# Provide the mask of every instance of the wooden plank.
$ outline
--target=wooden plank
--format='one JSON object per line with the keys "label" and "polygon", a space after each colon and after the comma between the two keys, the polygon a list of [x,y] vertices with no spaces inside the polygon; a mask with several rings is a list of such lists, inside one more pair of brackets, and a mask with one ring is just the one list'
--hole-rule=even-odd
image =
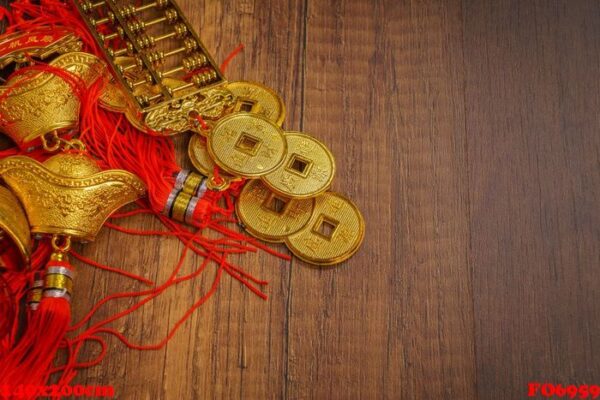
{"label": "wooden plank", "polygon": [[303,129],[325,141],[337,156],[339,172],[333,189],[349,194],[363,211],[368,225],[365,243],[361,251],[345,265],[333,270],[313,270],[294,260],[291,289],[289,335],[288,398],[326,399],[391,398],[473,398],[475,394],[471,293],[467,255],[468,245],[466,161],[465,155],[461,19],[461,3],[456,1],[382,1],[338,0],[308,2]]}
{"label": "wooden plank", "polygon": [[466,121],[469,168],[471,251],[474,285],[478,393],[480,398],[521,399],[527,397],[527,383],[532,381],[568,384],[598,383],[600,360],[595,353],[600,346],[600,305],[594,300],[599,284],[600,239],[598,206],[600,198],[600,136],[598,132],[600,53],[597,39],[600,35],[600,4],[596,1],[500,1],[486,2],[465,0]]}
{"label": "wooden plank", "polygon": [[[287,355],[286,318],[290,266],[271,256],[251,254],[232,259],[251,273],[271,282],[267,289],[269,303],[259,299],[231,278],[224,276],[219,291],[182,328],[165,349],[146,352],[128,350],[118,342],[110,339],[108,357],[102,365],[83,372],[77,381],[93,385],[113,385],[119,399],[282,398],[285,388],[285,372]],[[280,93],[288,106],[288,124],[298,125],[303,46],[301,35],[304,29],[303,3],[295,1],[231,1],[182,1],[179,5],[197,28],[202,39],[218,60],[222,60],[240,43],[245,44],[246,50],[231,63],[226,75],[230,80],[247,79],[265,83]],[[114,265],[122,265],[133,272],[144,274],[160,281],[167,277],[182,250],[182,246],[173,240],[131,237],[105,230],[96,243],[85,246],[84,254],[94,259]],[[159,341],[187,308],[209,288],[214,274],[214,265],[200,282],[182,285],[164,294],[137,313],[113,324],[136,342],[153,343]],[[90,293],[89,298],[76,303],[75,312],[79,317],[91,304],[109,293],[126,290],[129,285],[109,274],[80,267],[77,293]],[[140,218],[123,222],[126,226],[147,229],[159,229],[159,225],[149,219]],[[105,306],[99,315],[108,316],[126,307],[127,301]],[[176,141],[183,165],[191,166],[185,159],[187,141],[183,138]],[[92,358],[95,352],[91,347],[83,356]],[[183,269],[189,272],[194,265],[190,260]]]}
{"label": "wooden plank", "polygon": [[[337,157],[339,172],[333,188],[352,197],[366,215],[367,235],[363,248],[352,260],[337,269],[315,269],[295,260],[291,266],[260,253],[235,260],[252,273],[270,281],[268,304],[256,298],[235,281],[225,277],[216,296],[198,311],[165,349],[152,352],[130,351],[110,339],[108,358],[101,366],[84,371],[76,381],[93,385],[114,385],[119,399],[208,398],[525,398],[529,381],[569,384],[597,383],[600,307],[593,299],[600,279],[596,270],[599,263],[600,138],[598,134],[600,5],[594,0],[521,1],[351,0],[316,1],[190,0],[181,4],[209,47],[221,61],[240,41],[248,47],[227,72],[228,78],[264,81],[282,94],[289,109],[286,128],[311,132],[330,146]],[[160,281],[166,278],[183,247],[171,239],[129,237],[106,229],[95,243],[80,248],[86,256]],[[172,290],[133,315],[113,324],[135,342],[158,342],[189,305],[211,286],[214,267],[201,279]],[[137,289],[140,285],[78,264],[76,320],[95,302],[112,292]],[[129,228],[159,229],[155,220],[139,217],[120,222]],[[133,303],[129,299],[104,306],[97,318],[107,317]],[[90,346],[80,360],[93,358],[99,351]],[[197,266],[198,260],[187,261],[184,271]],[[187,142],[181,138],[176,145],[183,151]]]}
{"label": "wooden plank", "polygon": [[[226,278],[217,294],[183,328],[167,348],[153,352],[124,351],[122,344],[109,340],[109,357],[101,366],[84,372],[77,381],[97,385],[114,385],[119,399],[179,398],[524,398],[528,382],[593,383],[597,380],[600,306],[591,300],[598,285],[600,184],[598,119],[599,93],[599,4],[594,1],[372,1],[189,1],[181,4],[220,60],[241,41],[248,50],[231,66],[228,77],[261,80],[281,92],[290,110],[286,128],[308,130],[330,145],[337,157],[340,172],[333,187],[353,198],[363,210],[369,227],[363,250],[341,269],[316,270],[296,261],[291,268],[263,254],[237,260],[253,272],[271,281],[269,304],[260,301]],[[171,240],[132,238],[105,230],[96,243],[85,246],[84,255],[161,281],[183,248]],[[169,292],[137,314],[113,324],[136,342],[158,342],[184,309],[211,284],[211,273],[201,280]],[[136,289],[139,285],[81,266],[77,283],[76,320],[94,302],[111,292]],[[98,315],[104,318],[132,303],[129,299],[105,306]],[[157,223],[142,217],[123,222],[127,227],[158,228]],[[82,357],[93,358],[98,349],[89,348]]]}

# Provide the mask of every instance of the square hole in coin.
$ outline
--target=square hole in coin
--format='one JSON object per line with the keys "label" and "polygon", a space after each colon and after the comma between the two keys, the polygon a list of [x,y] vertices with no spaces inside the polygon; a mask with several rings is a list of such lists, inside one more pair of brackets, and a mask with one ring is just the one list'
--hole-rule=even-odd
{"label": "square hole in coin", "polygon": [[247,112],[252,112],[255,107],[256,103],[255,101],[248,99],[240,99],[238,103],[238,111]]}
{"label": "square hole in coin", "polygon": [[339,222],[328,217],[322,214],[318,219],[314,227],[313,228],[313,232],[323,237],[328,240],[331,240],[339,224]]}
{"label": "square hole in coin", "polygon": [[282,215],[285,212],[287,204],[289,203],[289,200],[279,196],[272,194],[264,201],[263,205],[266,209],[276,214]]}
{"label": "square hole in coin", "polygon": [[296,154],[292,154],[292,156],[286,168],[287,171],[294,173],[303,177],[307,177],[309,173],[312,166],[312,161],[311,161]]}
{"label": "square hole in coin", "polygon": [[256,155],[261,144],[261,140],[255,137],[248,133],[243,132],[240,136],[235,146],[236,149],[252,156]]}

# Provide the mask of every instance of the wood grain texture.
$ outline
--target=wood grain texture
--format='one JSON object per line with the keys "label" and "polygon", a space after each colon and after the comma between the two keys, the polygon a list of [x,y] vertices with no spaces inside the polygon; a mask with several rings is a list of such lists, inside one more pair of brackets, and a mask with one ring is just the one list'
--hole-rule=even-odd
{"label": "wood grain texture", "polygon": [[[600,137],[599,133],[600,3],[594,0],[511,1],[435,0],[180,0],[181,5],[219,61],[241,42],[247,47],[227,71],[227,78],[263,81],[281,94],[289,110],[285,128],[310,132],[332,148],[340,170],[333,188],[350,196],[364,212],[367,225],[366,240],[359,254],[337,269],[314,269],[299,261],[285,263],[263,254],[241,256],[236,262],[268,281],[269,302],[261,301],[231,278],[224,278],[218,292],[183,327],[165,349],[146,352],[127,350],[117,341],[109,340],[109,356],[102,365],[82,372],[75,382],[114,386],[119,399],[201,399],[208,398],[281,399],[525,399],[528,381],[600,384],[600,307],[595,300],[600,281]],[[132,237],[105,229],[97,241],[80,249],[87,256],[160,281],[167,277],[183,248],[174,240]],[[138,343],[159,341],[185,310],[208,289],[214,277],[214,266],[200,280],[177,287],[114,326]],[[80,318],[92,303],[113,292],[136,289],[141,285],[80,265],[75,316]],[[128,227],[159,229],[154,220],[138,217],[119,222]],[[111,315],[133,301],[123,300],[105,305],[98,317]],[[184,266],[187,272],[201,261],[189,259]],[[93,358],[98,350],[90,347],[83,356]],[[184,149],[187,141],[181,137],[177,148]]]}
{"label": "wood grain texture", "polygon": [[[340,172],[334,187],[356,199],[368,221],[367,238],[360,254],[337,271],[311,271],[298,268],[293,269],[292,288],[290,398],[443,398],[450,395],[466,399],[474,394],[474,374],[471,302],[467,261],[466,182],[460,168],[465,164],[461,53],[460,6],[458,2],[423,3],[417,8],[411,2],[315,1],[308,4],[307,38],[304,110],[304,129],[324,139],[336,154]],[[312,293],[322,293],[317,299],[306,301]]]}
{"label": "wood grain texture", "polygon": [[600,3],[593,1],[502,1],[490,2],[466,1],[465,6],[466,115],[468,144],[470,203],[471,263],[474,273],[474,291],[478,392],[481,397],[502,399],[525,397],[527,382],[536,381],[569,384],[597,383],[600,378],[600,361],[597,352],[600,347],[600,305],[593,300],[599,289],[600,243],[600,185],[599,82],[600,54],[598,46]]}

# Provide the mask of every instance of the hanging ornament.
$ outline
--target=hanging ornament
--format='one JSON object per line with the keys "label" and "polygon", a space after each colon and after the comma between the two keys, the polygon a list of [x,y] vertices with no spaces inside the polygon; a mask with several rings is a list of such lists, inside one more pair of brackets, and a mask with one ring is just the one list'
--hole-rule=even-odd
{"label": "hanging ornament", "polygon": [[134,201],[145,195],[145,187],[139,179],[127,171],[112,170],[102,171],[94,161],[83,153],[70,151],[56,154],[42,164],[26,156],[14,156],[0,160],[0,175],[23,205],[31,227],[31,232],[37,235],[51,235],[52,252],[43,273],[43,287],[40,279],[35,279],[29,302],[30,312],[27,328],[16,346],[9,350],[2,356],[0,364],[0,384],[9,385],[29,384],[44,385],[49,376],[53,360],[64,337],[71,320],[71,303],[74,271],[68,256],[72,240],[93,241],[104,223],[112,213],[126,204]]}
{"label": "hanging ornament", "polygon": [[77,128],[79,122],[80,102],[77,92],[82,92],[106,73],[106,68],[103,62],[92,54],[78,52],[69,52],[59,56],[46,65],[33,66],[21,69],[11,75],[5,85],[0,88],[0,131],[6,134],[22,149],[26,149],[44,142],[44,147],[48,150],[56,150],[49,147],[44,135],[51,133],[58,134]]}
{"label": "hanging ornament", "polygon": [[[215,292],[224,272],[266,300],[261,287],[267,284],[227,261],[227,256],[261,249],[284,259],[290,259],[254,239],[284,244],[300,259],[321,266],[334,265],[354,255],[364,238],[365,224],[359,209],[346,197],[329,191],[336,172],[335,160],[325,144],[304,133],[284,131],[285,105],[279,94],[258,82],[229,82],[222,71],[241,46],[219,67],[174,0],[143,1],[133,4],[119,0],[96,1],[16,0],[5,13],[12,22],[0,40],[0,67],[3,78],[0,88],[0,131],[10,137],[15,146],[0,150],[0,205],[0,385],[43,384],[56,372],[59,385],[69,384],[78,369],[98,364],[107,352],[101,335],[112,335],[131,348],[143,350],[162,348],[187,318]],[[73,251],[72,242],[92,242],[103,225],[127,234],[172,236],[186,245],[170,277],[163,284],[93,261]],[[178,283],[199,277],[210,262],[218,267],[212,287],[179,320],[164,339],[153,345],[131,343],[124,334],[109,327],[111,323],[130,314]],[[134,292],[111,294],[92,307],[84,318],[70,326],[74,273],[70,258],[145,283],[150,288]],[[108,220],[149,213],[160,220],[166,231],[146,231],[123,228]],[[133,306],[91,325],[89,321],[107,301],[125,297],[136,299]],[[191,134],[187,153],[196,171],[185,170],[178,164],[172,135]],[[99,343],[103,350],[96,360],[79,361],[82,346],[89,341]],[[187,253],[203,257],[202,264],[190,274],[179,274]],[[55,356],[60,348],[68,349],[65,364],[55,365]],[[205,227],[217,232],[219,239],[209,239],[203,235]],[[253,238],[241,233],[234,226],[236,212],[241,225]],[[116,211],[132,201],[138,206],[134,210]]]}

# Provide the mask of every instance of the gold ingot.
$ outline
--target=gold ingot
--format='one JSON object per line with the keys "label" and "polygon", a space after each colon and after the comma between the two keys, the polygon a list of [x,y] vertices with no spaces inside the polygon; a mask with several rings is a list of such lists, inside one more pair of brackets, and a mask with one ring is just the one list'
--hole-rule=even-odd
{"label": "gold ingot", "polygon": [[16,246],[22,255],[24,260],[28,263],[31,252],[32,244],[31,239],[31,234],[28,221],[24,211],[18,200],[11,191],[4,187],[0,186],[0,231],[6,233]]}
{"label": "gold ingot", "polygon": [[[112,81],[105,86],[99,100],[102,107],[114,112],[127,113],[129,112],[130,116],[135,116],[136,107],[131,101],[126,91],[116,82]],[[150,97],[155,96],[161,93],[160,86],[147,83],[136,87],[132,90],[133,96],[145,96]],[[135,122],[131,122],[137,127],[143,127],[143,118],[141,113],[135,117]]]}
{"label": "gold ingot", "polygon": [[315,197],[326,191],[330,186],[335,174],[336,169],[334,157],[326,146],[315,138],[301,132],[287,132],[285,136],[288,148],[288,152],[284,163],[276,170],[262,177],[265,184],[273,191],[284,196],[296,198],[306,198]]}
{"label": "gold ingot", "polygon": [[331,192],[327,192],[317,198],[313,215],[306,227],[299,232],[286,238],[285,243],[295,256],[311,264],[326,266],[336,264],[346,260],[356,253],[364,238],[365,230],[364,220],[356,205],[342,195]]}
{"label": "gold ingot", "polygon": [[249,112],[259,114],[274,122],[279,126],[282,126],[285,119],[285,106],[280,96],[271,89],[259,83],[246,81],[228,82],[226,86],[236,97],[236,102],[234,108],[234,112]]}
{"label": "gold ingot", "polygon": [[68,153],[60,153],[50,158],[42,164],[30,158],[22,156],[14,156],[0,160],[0,175],[22,203],[28,217],[32,233],[52,234],[70,236],[91,242],[109,216],[121,207],[145,195],[145,186],[141,180],[129,172],[120,170],[110,170],[102,171],[93,160],[84,154]]}
{"label": "gold ingot", "polygon": [[208,147],[209,153],[217,165],[230,174],[248,178],[256,178],[267,174],[278,168],[283,161],[287,152],[287,144],[282,130],[273,122],[262,116],[248,113],[237,113],[226,117],[217,123],[208,138]]}
{"label": "gold ingot", "polygon": [[55,28],[40,28],[29,30],[25,32],[17,32],[6,34],[0,36],[0,70],[13,63],[20,64],[29,64],[32,58],[43,60],[57,54],[80,51],[82,47],[82,43],[79,38],[70,31],[64,29],[53,27]]}
{"label": "gold ingot", "polygon": [[137,108],[133,107],[128,107],[125,111],[125,116],[128,121],[137,129],[143,132],[147,132],[147,128],[146,126],[143,122],[143,118]]}
{"label": "gold ingot", "polygon": [[126,93],[125,93],[117,83],[113,82],[108,82],[105,86],[99,98],[99,102],[102,107],[110,111],[123,113],[130,107],[130,103]]}
{"label": "gold ingot", "polygon": [[[0,131],[7,134],[20,146],[32,141],[47,133],[57,130],[77,128],[79,120],[80,100],[74,92],[74,88],[61,77],[49,72],[32,71],[13,77],[4,86],[0,87],[0,96],[6,96],[0,104]],[[62,69],[78,77],[88,86],[94,82],[104,74],[106,70],[105,65],[100,59],[93,55],[81,52],[74,52],[64,54],[58,57],[48,65]]]}
{"label": "gold ingot", "polygon": [[315,205],[315,199],[291,199],[281,197],[273,193],[259,180],[254,180],[247,183],[243,189],[236,204],[236,212],[245,229],[252,235],[262,240],[273,242],[283,242],[287,236],[296,233],[306,226],[312,216]]}

